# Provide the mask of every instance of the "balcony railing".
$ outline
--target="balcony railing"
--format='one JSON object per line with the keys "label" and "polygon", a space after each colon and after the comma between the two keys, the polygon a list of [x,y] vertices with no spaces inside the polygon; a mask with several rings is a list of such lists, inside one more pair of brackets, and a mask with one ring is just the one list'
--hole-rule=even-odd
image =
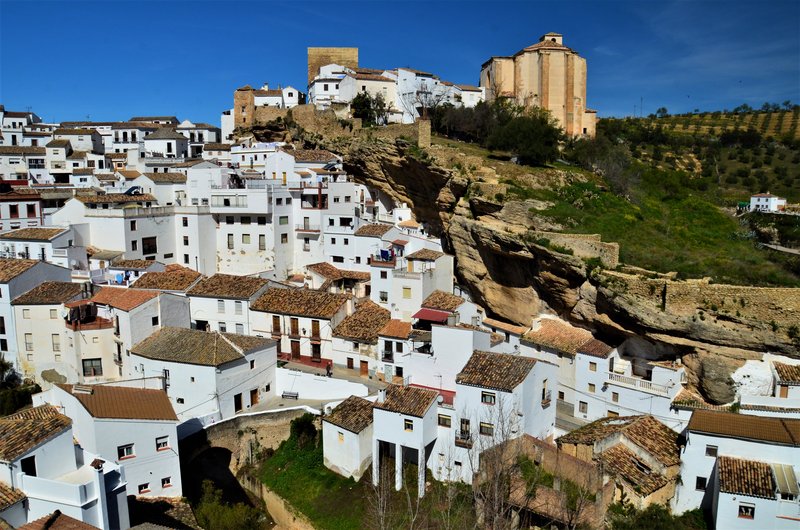
{"label": "balcony railing", "polygon": [[386,362],[393,363],[394,359],[393,352],[390,352],[384,351],[381,358],[382,362]]}
{"label": "balcony railing", "polygon": [[395,278],[408,279],[418,279],[422,278],[423,272],[408,271],[400,270],[396,270],[392,273]]}
{"label": "balcony railing", "polygon": [[296,231],[303,232],[320,232],[320,226],[318,225],[307,224],[303,223],[305,224],[299,224],[295,226]]}
{"label": "balcony railing", "polygon": [[473,443],[471,435],[469,431],[455,430],[455,445],[458,447],[466,448],[468,449],[472,447]]}
{"label": "balcony railing", "polygon": [[658,384],[639,378],[631,377],[609,372],[608,375],[608,379],[611,383],[631,387],[648,392],[664,395],[669,395],[669,389],[667,386]]}
{"label": "balcony railing", "polygon": [[544,392],[541,403],[542,407],[545,408],[549,407],[551,403],[551,390],[548,390]]}

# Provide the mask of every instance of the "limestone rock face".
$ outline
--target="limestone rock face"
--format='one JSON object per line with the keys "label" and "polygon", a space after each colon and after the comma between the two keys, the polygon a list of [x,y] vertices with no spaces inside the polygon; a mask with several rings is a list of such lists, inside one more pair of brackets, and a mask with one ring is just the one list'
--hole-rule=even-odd
{"label": "limestone rock face", "polygon": [[702,373],[700,380],[700,388],[704,396],[711,402],[715,404],[724,404],[732,402],[735,398],[735,387],[731,375],[734,370],[720,358],[710,356],[702,357],[701,365]]}

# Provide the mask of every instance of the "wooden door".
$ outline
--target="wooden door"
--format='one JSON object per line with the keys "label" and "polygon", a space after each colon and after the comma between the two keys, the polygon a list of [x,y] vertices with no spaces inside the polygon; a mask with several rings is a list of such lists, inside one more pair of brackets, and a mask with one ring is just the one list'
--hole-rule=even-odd
{"label": "wooden door", "polygon": [[320,324],[318,320],[312,320],[312,337],[317,339],[320,335]]}
{"label": "wooden door", "polygon": [[299,359],[300,357],[300,342],[295,340],[291,341],[291,355],[292,359]]}
{"label": "wooden door", "polygon": [[354,362],[353,358],[349,357],[347,359],[347,368],[352,370],[353,368],[354,370]]}
{"label": "wooden door", "polygon": [[299,322],[298,318],[291,318],[290,323],[291,330],[290,331],[291,335],[298,336],[299,336]]}
{"label": "wooden door", "polygon": [[780,385],[779,390],[779,397],[782,398],[788,398],[788,389],[789,389],[788,385]]}
{"label": "wooden door", "polygon": [[364,377],[368,377],[368,365],[369,367],[368,361],[362,361],[364,360],[360,361],[360,375]]}
{"label": "wooden door", "polygon": [[280,336],[281,334],[281,324],[280,317],[276,315],[272,315],[272,335],[275,336]]}
{"label": "wooden door", "polygon": [[258,389],[251,389],[250,394],[250,402],[251,406],[258,404],[259,400],[259,396]]}
{"label": "wooden door", "polygon": [[241,393],[234,395],[234,409],[236,413],[240,412],[242,409],[242,395]]}

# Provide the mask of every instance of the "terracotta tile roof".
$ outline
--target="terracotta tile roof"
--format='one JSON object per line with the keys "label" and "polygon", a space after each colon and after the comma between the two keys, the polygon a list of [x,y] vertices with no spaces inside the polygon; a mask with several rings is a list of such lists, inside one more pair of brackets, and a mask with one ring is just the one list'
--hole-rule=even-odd
{"label": "terracotta tile roof", "polygon": [[103,260],[110,261],[124,254],[124,252],[120,251],[113,250],[97,249],[93,247],[87,247],[87,251],[90,259],[97,260]]}
{"label": "terracotta tile roof", "polygon": [[73,396],[95,418],[153,420],[168,420],[177,421],[177,417],[165,391],[152,389],[145,389],[107,385],[82,385],[78,388],[89,388],[90,392],[74,391],[74,385],[64,384],[58,384],[57,386]]}
{"label": "terracotta tile roof", "polygon": [[145,270],[158,262],[150,260],[138,259],[119,259],[121,260],[116,260],[111,264],[111,268],[127,270]]}
{"label": "terracotta tile roof", "polygon": [[135,170],[118,170],[117,173],[127,179],[133,179],[137,178],[142,175],[139,171]]}
{"label": "terracotta tile roof", "polygon": [[374,403],[374,408],[417,417],[423,417],[428,409],[435,404],[438,395],[437,391],[410,386],[389,385],[385,390],[386,394],[385,401]]}
{"label": "terracotta tile roof", "polygon": [[104,287],[92,297],[91,301],[101,305],[107,305],[123,311],[130,311],[151,300],[158,297],[159,293],[156,291],[128,288]]}
{"label": "terracotta tile roof", "polygon": [[328,415],[323,417],[323,421],[327,422],[357,434],[362,432],[366,428],[373,423],[373,403],[360,397],[354,396],[350,396],[342,402]]}
{"label": "terracotta tile roof", "polygon": [[800,365],[792,365],[776,362],[774,362],[773,365],[778,376],[779,383],[794,385],[800,385]]}
{"label": "terracotta tile roof", "polygon": [[377,341],[379,332],[391,319],[391,312],[382,308],[370,300],[366,301],[359,303],[357,310],[353,313],[345,318],[333,331],[333,335],[337,337],[359,342],[375,344]]}
{"label": "terracotta tile roof", "polygon": [[82,160],[87,158],[88,151],[78,151],[76,150],[69,154],[66,158],[70,160]]}
{"label": "terracotta tile roof", "polygon": [[481,92],[483,90],[479,87],[470,85],[460,84],[456,86],[463,91]]}
{"label": "terracotta tile roof", "polygon": [[688,425],[689,431],[734,438],[767,442],[796,447],[800,446],[800,419],[786,419],[778,417],[767,417],[718,411],[700,410],[694,410]]}
{"label": "terracotta tile roof", "polygon": [[230,151],[232,145],[223,143],[214,143],[210,142],[203,145],[204,151]]}
{"label": "terracotta tile roof", "polygon": [[366,73],[356,73],[354,77],[358,80],[378,81],[385,82],[394,82],[394,80],[390,78],[386,77],[382,75]]}
{"label": "terracotta tile roof", "polygon": [[446,254],[434,250],[426,249],[421,249],[417,251],[407,255],[405,257],[407,260],[434,261]]}
{"label": "terracotta tile roof", "polygon": [[410,228],[418,228],[421,226],[416,220],[412,219],[408,219],[408,220],[401,221],[398,225],[399,227]]}
{"label": "terracotta tile roof", "polygon": [[96,177],[98,181],[116,181],[117,177],[112,173],[98,173],[100,174],[95,174],[95,178]]}
{"label": "terracotta tile roof", "polygon": [[75,197],[80,201],[86,204],[101,204],[143,202],[156,202],[156,198],[150,194],[145,194],[129,195],[121,193],[110,193],[109,194],[82,196]]}
{"label": "terracotta tile roof", "polygon": [[511,392],[525,379],[536,364],[536,360],[532,358],[509,354],[475,351],[460,372],[456,377],[457,384],[493,389],[506,392]]}
{"label": "terracotta tile roof", "polygon": [[186,176],[180,173],[174,172],[167,172],[159,173],[147,172],[142,174],[147,177],[155,183],[158,184],[185,184],[187,180]]}
{"label": "terracotta tile roof", "polygon": [[75,168],[72,170],[72,174],[76,176],[83,176],[94,175],[94,169],[92,168]]}
{"label": "terracotta tile roof", "polygon": [[86,128],[60,128],[53,131],[53,135],[71,135],[76,136],[87,135],[91,135],[97,133],[96,129]]}
{"label": "terracotta tile roof", "polygon": [[210,161],[199,158],[190,159],[185,161],[181,163],[174,164],[170,167],[175,168],[189,168],[202,163],[206,163]]}
{"label": "terracotta tile roof", "polygon": [[168,127],[162,127],[147,135],[144,139],[145,141],[150,140],[188,140],[185,136]]}
{"label": "terracotta tile roof", "polygon": [[579,353],[601,358],[606,358],[613,352],[614,348],[599,340],[592,338],[578,348]]}
{"label": "terracotta tile roof", "polygon": [[46,151],[45,147],[31,146],[0,146],[0,155],[45,155]]}
{"label": "terracotta tile roof", "polygon": [[64,303],[72,300],[80,296],[82,289],[82,285],[78,283],[52,281],[42,283],[29,291],[19,296],[12,301],[12,305],[55,305]]}
{"label": "terracotta tile roof", "polygon": [[529,46],[523,49],[522,52],[526,51],[549,50],[553,49],[556,50],[560,50],[568,52],[575,52],[571,48],[553,41],[545,39],[539,42]]}
{"label": "terracotta tile roof", "polygon": [[774,499],[776,495],[776,486],[773,476],[772,469],[768,463],[723,456],[717,458],[719,478],[719,492],[756,497]]}
{"label": "terracotta tile roof", "polygon": [[648,472],[643,470],[641,466],[647,467],[646,463],[636,457],[633,452],[622,444],[617,444],[602,452],[598,459],[604,464],[605,470],[620,477],[634,487],[643,496],[647,496],[668,484],[669,480],[664,476],[654,470]]}
{"label": "terracotta tile roof", "polygon": [[176,116],[137,116],[129,119],[129,122],[147,122],[164,121],[173,122],[177,123],[178,121]]}
{"label": "terracotta tile roof", "polygon": [[342,170],[336,169],[314,168],[309,168],[310,171],[317,174],[325,175],[329,175],[346,174],[346,172]]}
{"label": "terracotta tile roof", "polygon": [[13,505],[26,499],[26,495],[18,488],[13,489],[8,485],[3,482],[0,482],[0,512]]}
{"label": "terracotta tile roof", "polygon": [[132,348],[130,352],[143,357],[170,362],[210,366],[217,366],[243,358],[244,354],[259,349],[268,347],[276,342],[269,339],[251,336],[194,330],[183,328],[165,327],[158,330],[149,337]]}
{"label": "terracotta tile roof", "polygon": [[22,526],[17,530],[97,530],[97,528],[88,524],[63,514],[58,509],[52,513]]}
{"label": "terracotta tile roof", "polygon": [[332,280],[351,279],[357,281],[370,281],[370,273],[368,272],[346,270],[340,269],[329,263],[325,262],[322,262],[306,266],[307,270],[314,272],[327,279]]}
{"label": "terracotta tile roof", "polygon": [[307,289],[280,289],[276,288],[267,290],[264,294],[251,304],[251,309],[258,311],[327,319],[331,319],[349,299],[348,295],[331,293]]}
{"label": "terracotta tile roof", "polygon": [[25,272],[40,262],[38,260],[7,258],[0,258],[0,283],[7,283],[21,274]]}
{"label": "terracotta tile roof", "polygon": [[671,403],[671,408],[697,409],[720,410],[727,410],[727,406],[723,405],[715,405],[707,403],[702,396],[684,388],[680,390]]}
{"label": "terracotta tile roof", "polygon": [[631,442],[645,450],[665,466],[679,465],[680,461],[677,433],[651,416],[645,415],[641,416],[611,417],[597,420],[558,438],[557,443],[584,444],[594,444],[617,434],[623,435]]}
{"label": "terracotta tile roof", "polygon": [[296,149],[294,150],[286,150],[284,151],[293,156],[297,162],[313,162],[326,163],[334,160],[338,160],[337,156],[331,152],[326,150],[312,149]]}
{"label": "terracotta tile roof", "polygon": [[65,139],[57,139],[53,140],[46,144],[45,148],[66,148],[71,146],[70,141]]}
{"label": "terracotta tile roof", "polygon": [[485,316],[482,320],[483,325],[490,328],[493,328],[521,336],[527,331],[526,327],[508,323],[498,320],[486,317]]}
{"label": "terracotta tile roof", "polygon": [[408,339],[412,332],[412,327],[411,323],[396,319],[392,319],[379,331],[378,335],[393,338]]}
{"label": "terracotta tile roof", "polygon": [[566,353],[571,355],[575,355],[581,346],[593,338],[590,331],[575,327],[559,320],[546,318],[540,318],[538,330],[535,326],[529,331],[524,334],[523,339],[528,342]]}
{"label": "terracotta tile roof", "polygon": [[356,236],[373,237],[381,237],[387,232],[393,228],[392,225],[386,224],[375,223],[371,224],[366,224],[361,226],[356,230],[355,234]]}
{"label": "terracotta tile roof", "polygon": [[50,405],[43,405],[38,407],[25,409],[4,417],[0,417],[0,461],[9,462],[18,458],[38,445],[63,432],[71,426],[72,422],[68,417],[60,414],[56,408]]}
{"label": "terracotta tile roof", "polygon": [[420,305],[424,308],[453,312],[466,301],[464,299],[456,295],[435,289]]}
{"label": "terracotta tile roof", "polygon": [[10,231],[0,234],[0,239],[7,240],[5,239],[38,241],[48,241],[65,232],[66,232],[66,229],[58,228],[28,227]]}
{"label": "terracotta tile roof", "polygon": [[261,278],[223,274],[215,274],[211,276],[203,279],[186,293],[191,296],[248,300],[267,284],[267,280]]}
{"label": "terracotta tile roof", "polygon": [[134,287],[138,289],[153,289],[173,291],[186,291],[201,277],[201,273],[188,269],[184,270],[157,272],[150,272],[146,273],[133,283]]}

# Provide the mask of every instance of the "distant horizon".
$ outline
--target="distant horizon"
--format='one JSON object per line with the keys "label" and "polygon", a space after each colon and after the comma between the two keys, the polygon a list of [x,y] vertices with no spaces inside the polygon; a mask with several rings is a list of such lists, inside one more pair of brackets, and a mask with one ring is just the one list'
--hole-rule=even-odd
{"label": "distant horizon", "polygon": [[[588,60],[587,106],[597,110],[600,117],[646,116],[665,106],[671,114],[731,110],[745,102],[757,110],[765,103],[800,102],[800,1],[778,0],[762,3],[711,0],[634,2],[626,0],[598,2],[460,2],[441,0],[424,4],[408,1],[309,2],[298,4],[275,2],[158,1],[142,2],[29,2],[1,0],[0,5],[0,104],[13,111],[31,110],[48,122],[81,121],[125,121],[137,115],[168,115],[219,126],[221,113],[231,108],[234,89],[246,85],[292,86],[306,93],[307,48],[317,46],[358,46],[360,66],[389,69],[406,66],[428,71],[452,83],[477,85],[481,64],[492,56],[512,55],[550,31],[564,34],[564,43]],[[73,35],[67,52],[57,53],[64,48],[63,27],[93,28],[83,36]],[[117,32],[114,27],[122,22],[131,31]]]}

